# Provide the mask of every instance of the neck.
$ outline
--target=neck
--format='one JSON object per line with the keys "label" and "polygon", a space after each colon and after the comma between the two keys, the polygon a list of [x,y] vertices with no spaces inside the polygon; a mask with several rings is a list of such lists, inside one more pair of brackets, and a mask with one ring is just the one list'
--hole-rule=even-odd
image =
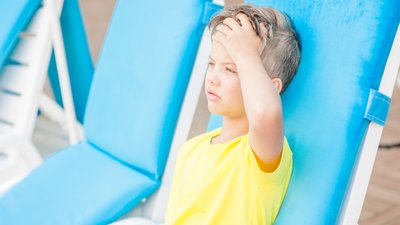
{"label": "neck", "polygon": [[234,117],[236,118],[228,117],[224,117],[223,120],[222,126],[221,133],[219,136],[220,141],[223,142],[243,135],[247,133],[248,133],[249,128],[248,121],[245,115],[241,117]]}

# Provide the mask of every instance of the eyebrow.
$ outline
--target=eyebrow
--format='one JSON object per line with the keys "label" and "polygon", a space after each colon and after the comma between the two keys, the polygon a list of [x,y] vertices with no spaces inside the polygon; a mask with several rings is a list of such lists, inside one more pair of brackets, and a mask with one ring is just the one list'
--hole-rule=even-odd
{"label": "eyebrow", "polygon": [[[221,64],[226,64],[235,65],[235,63],[228,62],[224,62]],[[210,56],[209,55],[209,59],[214,60],[212,61],[216,61]]]}

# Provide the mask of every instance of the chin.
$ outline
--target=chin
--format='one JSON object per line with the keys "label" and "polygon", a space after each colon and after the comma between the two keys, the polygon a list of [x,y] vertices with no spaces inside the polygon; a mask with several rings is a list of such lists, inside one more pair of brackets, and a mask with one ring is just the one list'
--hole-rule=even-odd
{"label": "chin", "polygon": [[221,105],[218,105],[208,102],[208,108],[209,112],[215,115],[219,115],[225,117],[237,118],[240,117],[246,117],[245,111],[243,110],[238,110],[240,109],[235,110],[228,108],[222,108]]}
{"label": "chin", "polygon": [[208,109],[210,113],[218,115],[223,115],[223,112],[214,105],[209,103],[208,104]]}

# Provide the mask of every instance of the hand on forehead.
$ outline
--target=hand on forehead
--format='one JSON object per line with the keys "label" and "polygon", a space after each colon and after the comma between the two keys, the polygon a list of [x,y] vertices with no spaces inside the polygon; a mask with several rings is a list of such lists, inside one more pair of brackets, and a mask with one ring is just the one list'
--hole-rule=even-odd
{"label": "hand on forehead", "polygon": [[[225,33],[234,30],[240,30],[245,31],[256,32],[255,29],[251,23],[249,18],[246,14],[242,13],[238,13],[235,17],[236,18],[229,17],[225,18],[222,22],[222,23],[217,26],[216,29],[218,31],[225,31]],[[260,26],[261,32],[265,34],[267,33],[267,29],[265,24],[261,21]],[[215,32],[214,36],[217,33],[219,32]]]}
{"label": "hand on forehead", "polygon": [[[241,55],[251,55],[255,54],[260,55],[262,51],[263,42],[265,39],[261,37],[255,32],[248,16],[242,13],[238,13],[234,18],[228,17],[223,20],[220,24],[215,27],[216,32],[212,36],[212,40],[218,42],[226,49],[232,60],[236,62],[236,59]],[[266,27],[262,24],[260,25],[262,32],[266,32]]]}

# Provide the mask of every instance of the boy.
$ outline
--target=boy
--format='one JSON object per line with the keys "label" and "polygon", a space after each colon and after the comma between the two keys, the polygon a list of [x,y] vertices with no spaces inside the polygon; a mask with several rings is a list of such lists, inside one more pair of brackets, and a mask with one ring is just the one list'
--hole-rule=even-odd
{"label": "boy", "polygon": [[222,225],[273,224],[288,187],[292,169],[292,152],[284,135],[281,100],[280,96],[286,88],[296,72],[299,64],[301,47],[298,36],[288,17],[273,8],[263,8],[250,5],[238,5],[226,8],[209,23],[212,37],[212,49],[205,81],[205,91],[207,96],[209,112],[223,116],[222,127],[188,140],[182,147],[177,159],[171,193],[166,215],[166,225]]}

